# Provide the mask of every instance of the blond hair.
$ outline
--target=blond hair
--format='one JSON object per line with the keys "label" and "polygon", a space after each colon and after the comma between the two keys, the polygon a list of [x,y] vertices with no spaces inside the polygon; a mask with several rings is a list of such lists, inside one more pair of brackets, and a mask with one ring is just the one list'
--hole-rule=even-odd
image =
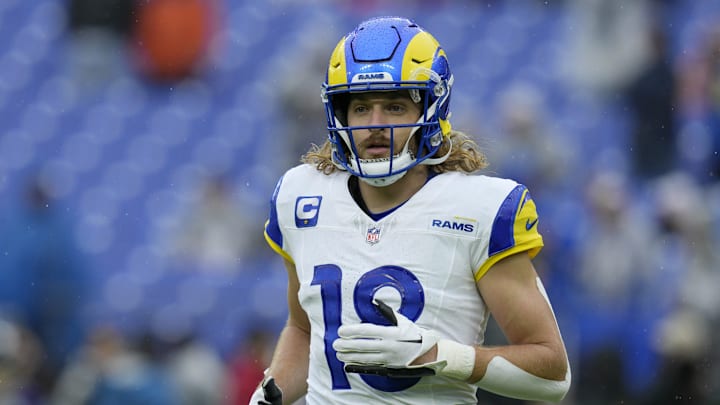
{"label": "blond hair", "polygon": [[[443,163],[431,166],[436,173],[441,173],[455,171],[467,173],[472,173],[484,169],[488,164],[485,154],[481,150],[476,141],[461,131],[451,130],[448,136],[444,138],[443,142],[435,156],[443,156],[452,145],[452,149],[449,156]],[[315,166],[317,170],[326,174],[330,174],[339,169],[333,162],[331,157],[332,153],[332,147],[329,140],[320,146],[313,144],[306,154],[301,157],[301,162]]]}

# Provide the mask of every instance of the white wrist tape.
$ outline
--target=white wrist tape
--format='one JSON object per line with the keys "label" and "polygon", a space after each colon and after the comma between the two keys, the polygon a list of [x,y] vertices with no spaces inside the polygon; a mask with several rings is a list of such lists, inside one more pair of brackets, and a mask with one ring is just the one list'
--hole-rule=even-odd
{"label": "white wrist tape", "polygon": [[437,342],[437,362],[445,362],[445,366],[438,371],[440,375],[449,377],[463,381],[467,380],[471,375],[474,369],[475,361],[475,348],[470,346],[446,339],[442,339]]}
{"label": "white wrist tape", "polygon": [[496,394],[519,399],[528,400],[538,400],[554,402],[558,402],[562,400],[568,391],[570,386],[570,368],[568,367],[566,374],[565,379],[561,381],[550,380],[538,377],[525,371],[511,363],[504,358],[499,356],[494,356],[488,364],[485,376],[474,385],[480,388],[492,392]]}

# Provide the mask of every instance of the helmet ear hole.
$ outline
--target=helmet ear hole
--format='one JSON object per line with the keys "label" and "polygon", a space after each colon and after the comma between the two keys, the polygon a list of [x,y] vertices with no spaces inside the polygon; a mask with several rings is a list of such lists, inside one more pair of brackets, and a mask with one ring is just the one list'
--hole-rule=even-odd
{"label": "helmet ear hole", "polygon": [[439,97],[443,96],[446,92],[446,88],[445,83],[441,82],[436,84],[433,88],[433,93],[435,97]]}
{"label": "helmet ear hole", "polygon": [[350,95],[347,93],[341,93],[333,96],[331,101],[334,115],[340,122],[341,126],[348,126],[347,117],[347,112],[349,105],[350,99]]}
{"label": "helmet ear hole", "polygon": [[412,89],[408,91],[411,99],[415,104],[419,104],[423,99],[424,93],[425,92],[417,89]]}

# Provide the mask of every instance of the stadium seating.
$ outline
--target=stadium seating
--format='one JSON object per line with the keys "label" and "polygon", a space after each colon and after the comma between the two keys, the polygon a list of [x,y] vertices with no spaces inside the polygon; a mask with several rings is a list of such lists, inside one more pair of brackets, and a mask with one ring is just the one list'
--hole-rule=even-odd
{"label": "stadium seating", "polygon": [[[238,198],[255,217],[263,218],[275,181],[292,159],[282,156],[283,130],[287,124],[279,106],[278,73],[288,74],[287,55],[302,56],[302,33],[316,26],[316,21],[333,21],[335,30],[353,26],[358,20],[348,10],[329,5],[307,5],[294,2],[226,2],[225,32],[218,41],[209,65],[199,76],[177,84],[150,83],[134,73],[121,44],[113,54],[96,49],[81,49],[65,29],[63,2],[52,0],[9,0],[0,5],[0,210],[11,213],[28,176],[38,171],[52,183],[59,204],[77,220],[73,236],[88,257],[99,286],[87,314],[90,321],[111,320],[130,330],[152,325],[167,333],[189,326],[198,328],[203,336],[227,354],[247,326],[261,321],[278,330],[284,319],[284,274],[280,260],[247,260],[247,267],[226,275],[198,272],[167,262],[162,245],[177,224],[179,212],[192,202],[204,174],[220,171],[232,175]],[[555,65],[567,36],[563,8],[520,2],[492,2],[493,7],[475,6],[468,2],[416,9],[413,16],[443,41],[449,52],[458,84],[454,92],[455,117],[470,116],[495,101],[496,94],[514,80],[534,82],[547,98],[550,118],[569,143],[580,137],[589,163],[620,152],[626,133],[622,111],[570,90]],[[712,2],[677,1],[675,48],[678,53],[704,23]],[[91,58],[113,57],[117,64],[91,78],[77,66]],[[237,230],[258,235],[262,228]],[[318,94],[311,94],[307,102],[319,102]]]}

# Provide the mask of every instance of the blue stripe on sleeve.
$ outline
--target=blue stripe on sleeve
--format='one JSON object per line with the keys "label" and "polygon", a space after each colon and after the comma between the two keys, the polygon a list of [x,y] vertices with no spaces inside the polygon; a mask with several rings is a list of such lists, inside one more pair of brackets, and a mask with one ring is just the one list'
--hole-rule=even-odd
{"label": "blue stripe on sleeve", "polygon": [[268,237],[280,247],[282,247],[283,239],[282,234],[279,228],[278,218],[277,211],[277,199],[282,181],[283,181],[283,177],[281,177],[278,182],[273,193],[270,203],[270,211],[268,220],[265,231]]}
{"label": "blue stripe on sleeve", "polygon": [[501,252],[512,247],[515,243],[514,236],[514,223],[518,212],[520,208],[520,203],[527,189],[524,185],[518,185],[511,191],[502,203],[494,220],[491,232],[490,239],[488,256],[492,256],[497,253]]}

